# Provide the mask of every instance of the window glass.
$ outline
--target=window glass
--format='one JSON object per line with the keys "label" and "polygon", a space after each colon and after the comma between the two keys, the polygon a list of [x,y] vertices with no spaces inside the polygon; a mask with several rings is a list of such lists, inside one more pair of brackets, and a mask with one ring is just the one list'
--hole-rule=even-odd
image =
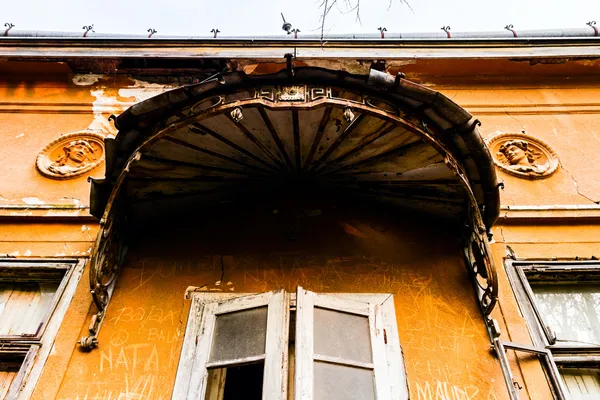
{"label": "window glass", "polygon": [[401,351],[398,341],[393,297],[388,294],[327,294],[310,292],[298,287],[295,299],[283,290],[256,294],[234,294],[194,293],[172,398],[202,400],[281,400],[302,399],[342,400],[409,399]]}
{"label": "window glass", "polygon": [[600,398],[600,369],[594,368],[561,368],[560,371],[562,377],[569,392],[571,400],[596,400]]}
{"label": "window glass", "polygon": [[538,284],[532,283],[531,286],[535,296],[536,304],[544,321],[554,332],[558,341],[569,341],[600,345],[600,285],[562,284]]}
{"label": "window glass", "polygon": [[314,363],[314,400],[342,400],[355,399],[366,400],[375,399],[374,379],[373,370],[353,367],[349,366],[326,363],[318,361]]}
{"label": "window glass", "polygon": [[41,327],[49,312],[53,302],[55,294],[59,286],[59,282],[41,283],[0,283],[0,335],[35,335]]}
{"label": "window glass", "polygon": [[217,315],[213,339],[212,349],[209,361],[214,362],[246,358],[261,355],[265,353],[265,345],[267,321],[267,315],[268,311],[266,306]]}
{"label": "window glass", "polygon": [[368,317],[357,315],[315,307],[314,310],[314,352],[317,354],[349,360],[367,363],[371,363],[372,359],[370,334]]}

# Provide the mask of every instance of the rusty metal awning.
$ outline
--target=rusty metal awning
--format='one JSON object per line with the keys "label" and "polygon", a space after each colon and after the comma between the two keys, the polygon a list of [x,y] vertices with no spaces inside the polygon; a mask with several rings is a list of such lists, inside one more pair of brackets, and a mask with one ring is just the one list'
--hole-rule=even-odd
{"label": "rusty metal awning", "polygon": [[404,79],[374,70],[367,76],[309,67],[288,69],[275,74],[252,76],[239,72],[217,75],[202,83],[181,87],[134,105],[114,120],[119,132],[115,139],[106,139],[106,178],[92,181],[91,212],[100,219],[114,201],[122,198],[129,216],[142,218],[200,207],[207,207],[251,195],[258,196],[270,193],[274,188],[304,185],[318,192],[329,191],[388,203],[437,215],[456,216],[464,215],[469,204],[477,207],[487,228],[491,227],[499,214],[499,194],[491,157],[477,130],[477,122],[471,115],[442,94]]}
{"label": "rusty metal awning", "polygon": [[362,199],[390,204],[398,208],[458,220],[462,224],[457,233],[462,238],[465,260],[490,337],[494,337],[496,324],[490,315],[497,301],[498,285],[487,235],[499,213],[499,193],[492,159],[477,130],[478,121],[441,93],[373,69],[368,76],[310,67],[292,68],[290,57],[287,68],[275,74],[251,76],[241,73],[218,74],[201,83],[179,88],[134,105],[114,120],[119,132],[115,139],[106,139],[106,177],[92,182],[90,212],[101,220],[89,268],[91,293],[98,309],[90,325],[90,335],[80,340],[81,349],[88,351],[97,346],[97,335],[115,286],[117,275],[125,259],[128,225],[141,220],[149,221],[179,213],[186,216],[198,209],[206,210],[223,203],[270,198],[283,192],[302,193],[313,199],[333,194],[344,199]]}

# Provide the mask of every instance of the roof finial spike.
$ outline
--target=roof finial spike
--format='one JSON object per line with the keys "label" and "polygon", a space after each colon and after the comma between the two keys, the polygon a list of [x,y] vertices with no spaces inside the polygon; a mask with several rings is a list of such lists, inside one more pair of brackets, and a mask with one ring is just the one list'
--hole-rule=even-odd
{"label": "roof finial spike", "polygon": [[514,37],[517,38],[518,36],[516,30],[514,28],[513,24],[509,24],[507,25],[503,28],[512,32]]}
{"label": "roof finial spike", "polygon": [[211,31],[212,34],[213,32],[213,38],[217,38],[218,33],[220,33],[220,30],[217,28],[213,28]]}
{"label": "roof finial spike", "polygon": [[447,33],[447,38],[451,38],[451,34],[450,33],[451,27],[449,26],[443,26],[442,25],[441,30],[445,31],[446,35]]}
{"label": "roof finial spike", "polygon": [[83,28],[81,29],[85,30],[83,37],[87,37],[88,33],[90,31],[95,33],[94,29],[94,25],[92,24],[88,26],[83,26]]}
{"label": "roof finial spike", "polygon": [[157,30],[153,28],[150,28],[146,31],[149,32],[148,38],[150,38],[154,35],[153,34],[157,33]]}
{"label": "roof finial spike", "polygon": [[376,29],[379,30],[381,34],[381,38],[384,39],[385,37],[385,32],[388,30],[384,27],[380,27]]}
{"label": "roof finial spike", "polygon": [[7,22],[3,25],[6,27],[7,27],[7,28],[4,33],[4,36],[8,36],[8,33],[15,25],[9,22]]}
{"label": "roof finial spike", "polygon": [[286,21],[283,15],[283,13],[281,13],[282,18],[284,23],[283,22],[282,29],[283,30],[287,32],[287,34],[290,34],[292,31],[292,24]]}
{"label": "roof finial spike", "polygon": [[590,21],[585,24],[587,25],[594,29],[594,36],[599,36],[599,32],[597,27],[596,26],[596,21]]}

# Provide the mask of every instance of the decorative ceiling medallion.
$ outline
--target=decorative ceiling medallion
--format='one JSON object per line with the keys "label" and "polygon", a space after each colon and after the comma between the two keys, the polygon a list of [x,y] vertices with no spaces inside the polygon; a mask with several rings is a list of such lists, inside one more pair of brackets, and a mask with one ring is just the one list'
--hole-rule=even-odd
{"label": "decorative ceiling medallion", "polygon": [[58,179],[70,179],[81,175],[99,166],[104,160],[104,136],[90,131],[81,131],[63,135],[50,142],[39,154],[36,160],[36,167],[40,173],[49,178]]}
{"label": "decorative ceiling medallion", "polygon": [[512,175],[528,179],[538,179],[547,177],[554,173],[558,168],[559,162],[557,155],[550,145],[539,139],[523,133],[502,133],[490,137],[485,140],[489,148],[495,163],[502,170]]}

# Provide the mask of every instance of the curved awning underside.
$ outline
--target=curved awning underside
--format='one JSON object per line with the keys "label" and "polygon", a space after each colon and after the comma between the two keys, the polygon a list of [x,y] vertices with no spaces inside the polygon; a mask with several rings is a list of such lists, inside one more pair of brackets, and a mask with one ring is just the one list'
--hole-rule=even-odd
{"label": "curved awning underside", "polygon": [[279,188],[309,188],[319,193],[326,191],[391,203],[400,207],[438,215],[464,215],[467,207],[476,205],[489,229],[498,216],[499,196],[493,164],[488,150],[477,131],[476,122],[470,114],[441,94],[401,78],[373,70],[368,77],[315,68],[298,68],[271,75],[251,76],[241,73],[219,75],[204,83],[178,88],[133,106],[114,120],[120,134],[114,139],[107,139],[106,179],[93,181],[91,199],[92,213],[101,218],[108,206],[118,198],[125,199],[130,208],[127,214],[140,218],[193,208],[206,207],[246,196],[268,195]]}

